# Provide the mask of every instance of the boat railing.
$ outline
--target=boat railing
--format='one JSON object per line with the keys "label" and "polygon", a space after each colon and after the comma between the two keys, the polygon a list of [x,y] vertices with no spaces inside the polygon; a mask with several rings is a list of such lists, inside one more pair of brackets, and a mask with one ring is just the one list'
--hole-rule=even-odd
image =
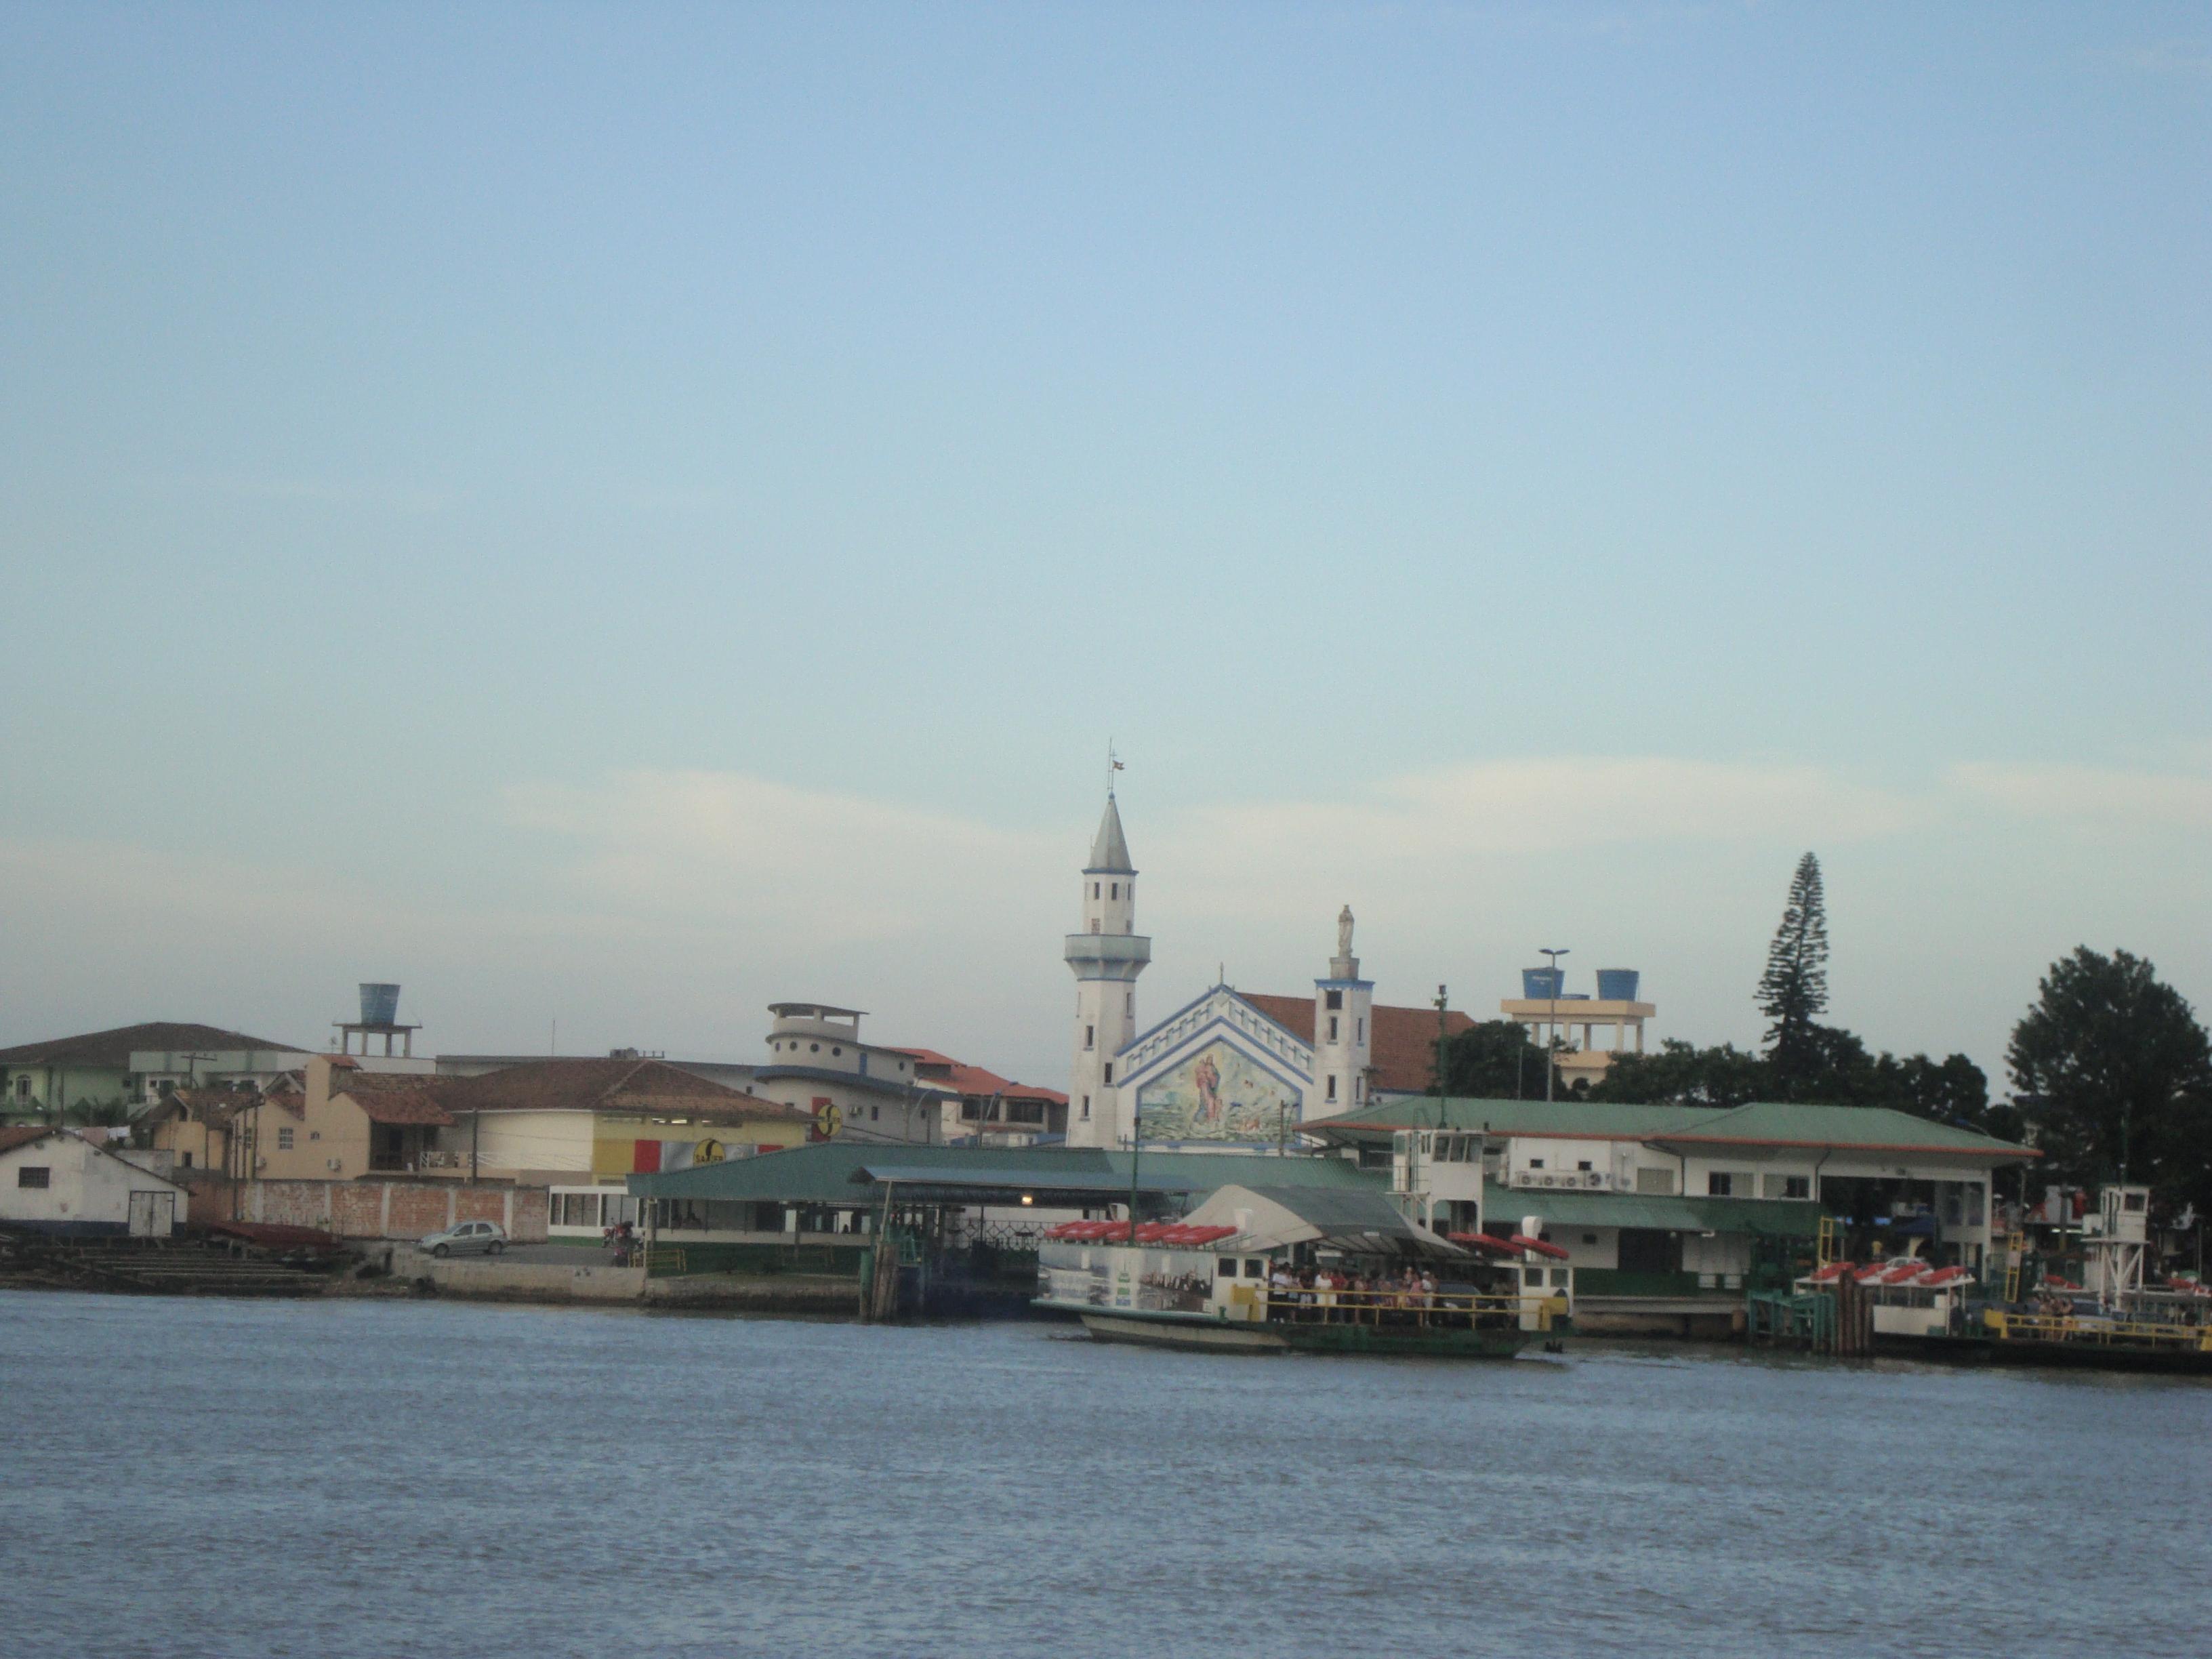
{"label": "boat railing", "polygon": [[1991,1308],[1984,1313],[1984,1326],[1990,1334],[2002,1340],[2022,1340],[2100,1345],[2117,1345],[2212,1352],[2212,1327],[2113,1318],[2104,1316],[2021,1314]]}
{"label": "boat railing", "polygon": [[1263,1315],[1271,1322],[1388,1324],[1466,1328],[1480,1324],[1519,1323],[1525,1315],[1534,1315],[1540,1328],[1548,1329],[1553,1318],[1565,1311],[1564,1298],[1557,1295],[1524,1294],[1491,1295],[1397,1289],[1361,1290],[1275,1286],[1267,1288]]}

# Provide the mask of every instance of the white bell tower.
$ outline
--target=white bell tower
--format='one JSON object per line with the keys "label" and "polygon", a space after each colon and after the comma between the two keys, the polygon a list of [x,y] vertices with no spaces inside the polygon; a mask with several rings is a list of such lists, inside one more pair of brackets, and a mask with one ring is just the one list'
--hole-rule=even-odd
{"label": "white bell tower", "polygon": [[1134,983],[1150,958],[1150,938],[1133,934],[1135,875],[1111,787],[1082,880],[1083,931],[1066,936],[1065,957],[1078,982],[1067,1137],[1069,1145],[1113,1147],[1127,1142],[1133,1126],[1119,1109],[1115,1058],[1135,1033]]}
{"label": "white bell tower", "polygon": [[1366,1104],[1372,1045],[1372,982],[1360,978],[1358,959],[1352,952],[1353,915],[1347,903],[1338,915],[1338,951],[1330,962],[1328,976],[1316,981],[1313,1067],[1302,1115],[1307,1121],[1344,1115]]}

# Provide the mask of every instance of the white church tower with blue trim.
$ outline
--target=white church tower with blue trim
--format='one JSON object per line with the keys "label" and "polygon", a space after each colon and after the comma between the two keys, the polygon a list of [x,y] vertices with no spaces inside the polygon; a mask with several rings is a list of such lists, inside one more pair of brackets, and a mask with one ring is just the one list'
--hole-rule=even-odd
{"label": "white church tower with blue trim", "polygon": [[1359,959],[1352,953],[1353,915],[1347,903],[1338,917],[1338,945],[1327,976],[1316,981],[1311,1070],[1302,1114],[1307,1121],[1341,1115],[1366,1103],[1368,1082],[1372,1063],[1372,1027],[1373,981],[1361,978]]}
{"label": "white church tower with blue trim", "polygon": [[1118,1104],[1121,1094],[1114,1069],[1117,1057],[1136,1033],[1135,981],[1149,963],[1151,939],[1134,933],[1134,870],[1113,792],[1109,783],[1105,809],[1083,875],[1082,931],[1066,935],[1065,957],[1077,981],[1073,1068],[1067,1115],[1067,1140],[1073,1146],[1113,1147],[1127,1143],[1134,1129]]}

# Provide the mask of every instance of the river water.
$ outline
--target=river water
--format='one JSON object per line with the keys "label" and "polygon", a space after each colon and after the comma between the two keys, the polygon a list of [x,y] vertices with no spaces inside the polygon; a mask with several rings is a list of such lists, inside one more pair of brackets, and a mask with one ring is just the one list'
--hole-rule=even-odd
{"label": "river water", "polygon": [[2199,1655],[2212,1638],[2212,1553],[2203,1519],[2212,1460],[2212,1384],[1780,1360],[1722,1349],[1584,1349],[1561,1359],[1463,1364],[1175,1355],[1094,1345],[1058,1325],[899,1328],[434,1303],[196,1301],[0,1292],[0,1652],[11,1656],[805,1656],[1871,1655]]}

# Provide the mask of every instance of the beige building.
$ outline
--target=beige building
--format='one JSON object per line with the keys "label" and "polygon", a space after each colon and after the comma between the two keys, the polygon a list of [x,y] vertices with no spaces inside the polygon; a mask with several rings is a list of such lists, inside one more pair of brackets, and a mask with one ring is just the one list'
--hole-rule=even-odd
{"label": "beige building", "polygon": [[355,1056],[325,1054],[310,1060],[298,1095],[182,1101],[155,1127],[156,1143],[202,1166],[266,1180],[349,1180],[377,1176],[505,1181],[524,1185],[595,1182],[804,1144],[811,1127],[807,1115],[650,1060],[549,1059],[466,1078],[369,1070]]}

